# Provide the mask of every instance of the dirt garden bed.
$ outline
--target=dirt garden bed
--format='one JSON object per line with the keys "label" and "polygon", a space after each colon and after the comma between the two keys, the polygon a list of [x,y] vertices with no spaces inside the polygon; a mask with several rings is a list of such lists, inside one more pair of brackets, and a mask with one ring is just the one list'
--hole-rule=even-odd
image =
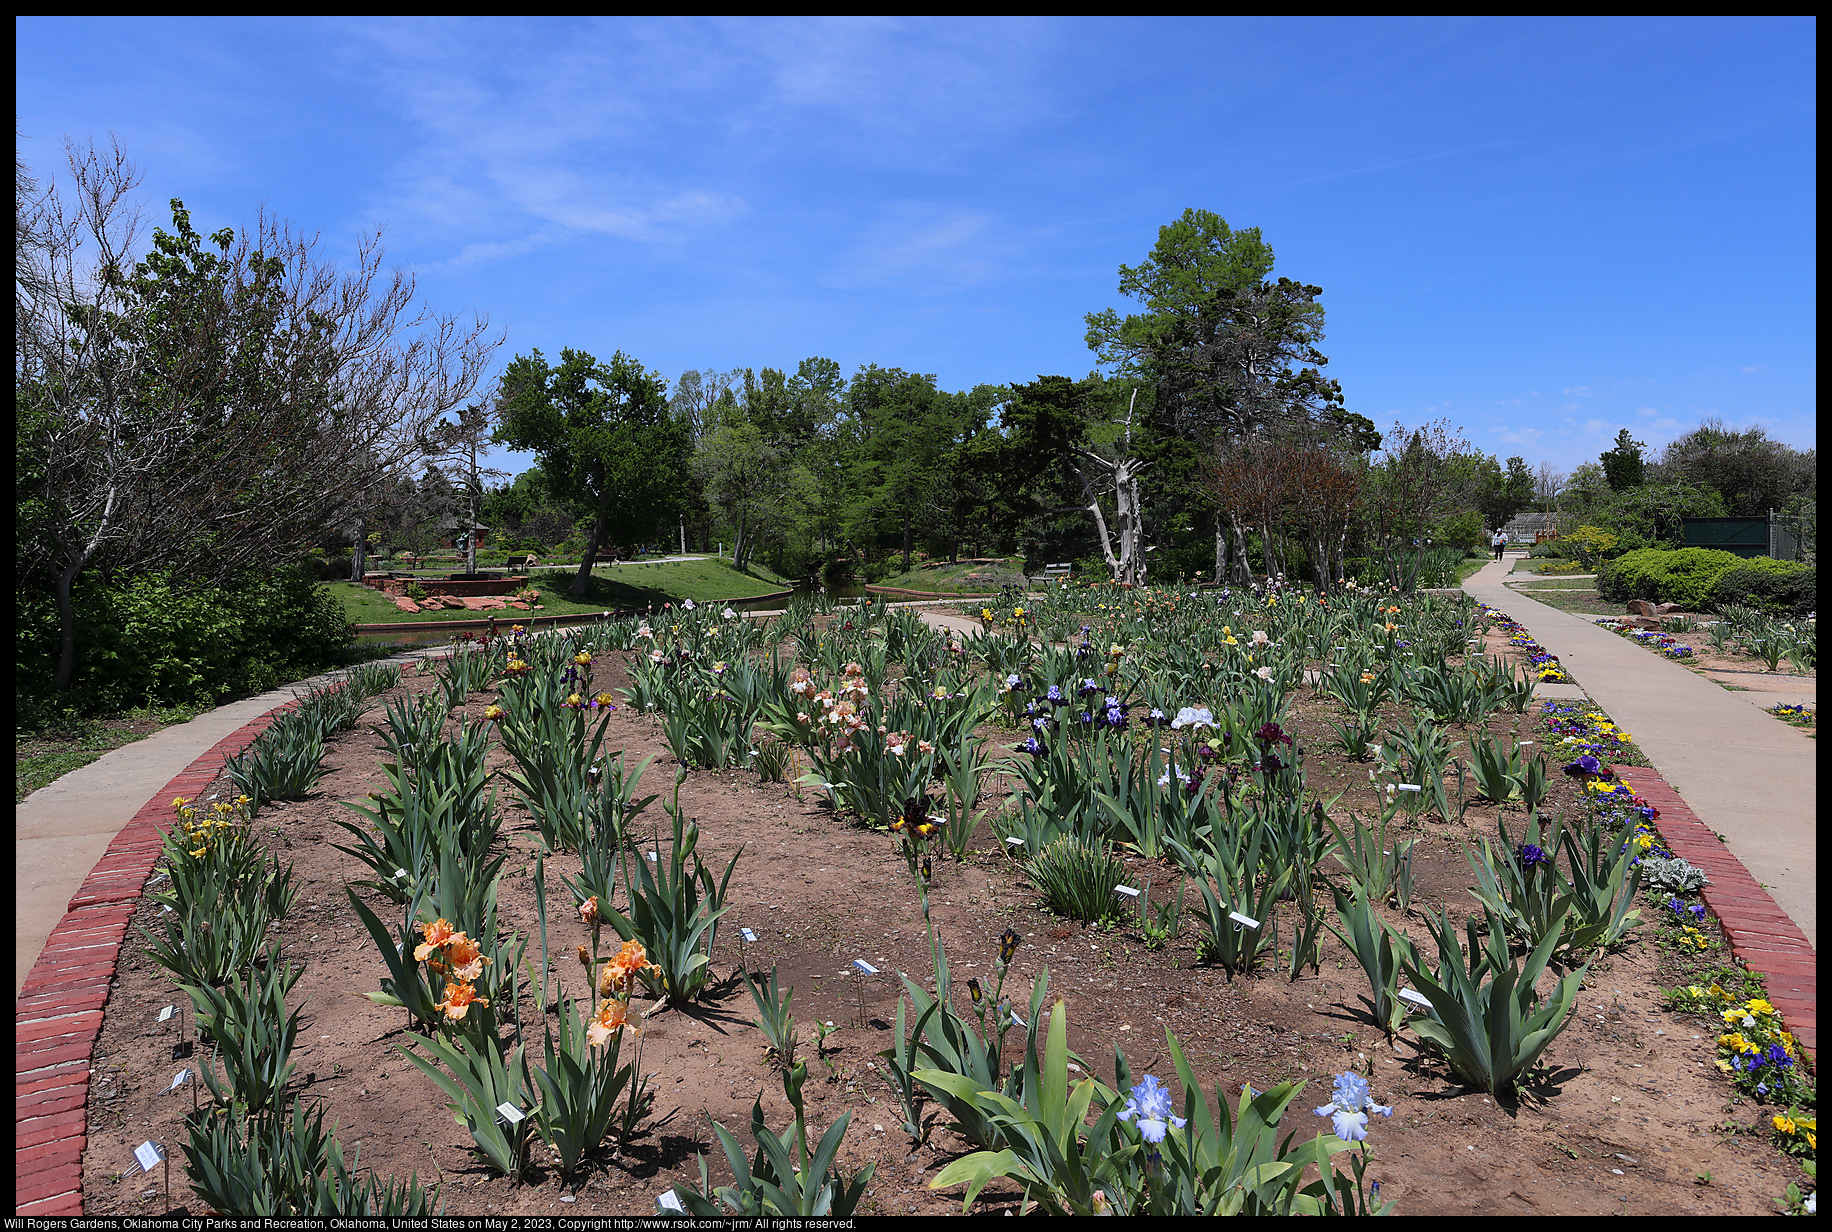
{"label": "dirt garden bed", "polygon": [[[642,1033],[642,1067],[656,1090],[654,1110],[634,1140],[599,1152],[581,1180],[566,1184],[543,1160],[531,1183],[515,1184],[474,1160],[471,1139],[436,1089],[397,1050],[414,1042],[401,1012],[366,1001],[386,970],[344,893],[364,867],[330,845],[349,838],[334,822],[358,816],[342,804],[382,788],[379,739],[362,726],[330,743],[329,774],[307,800],[263,807],[254,827],[302,884],[298,908],[275,932],[288,960],[306,967],[288,1005],[306,1007],[294,1059],[297,1087],[326,1104],[341,1141],[378,1173],[440,1183],[447,1215],[644,1215],[673,1184],[698,1181],[697,1155],[707,1153],[716,1184],[729,1180],[707,1118],[743,1132],[758,1092],[773,1129],[791,1118],[736,970],[778,968],[793,997],[809,1067],[809,1119],[816,1132],[851,1110],[843,1165],[877,1164],[861,1214],[957,1213],[961,1190],[930,1191],[927,1181],[966,1146],[936,1118],[926,1142],[912,1144],[877,1052],[890,1046],[901,971],[928,983],[928,943],[917,894],[890,837],[858,828],[809,794],[738,772],[689,771],[680,802],[701,828],[701,852],[720,868],[741,848],[714,966],[722,982],[702,1005],[653,1014]],[[1073,1048],[1109,1083],[1114,1045],[1124,1047],[1134,1075],[1169,1073],[1163,1032],[1173,1030],[1205,1083],[1228,1092],[1309,1078],[1283,1127],[1305,1138],[1330,1124],[1311,1115],[1337,1072],[1360,1068],[1394,1114],[1371,1127],[1372,1175],[1406,1215],[1534,1214],[1745,1215],[1772,1213],[1798,1167],[1767,1143],[1765,1110],[1744,1103],[1717,1072],[1710,1024],[1661,1011],[1661,987],[1676,980],[1671,956],[1650,944],[1652,910],[1628,946],[1595,962],[1570,1024],[1519,1101],[1501,1106],[1460,1086],[1406,1034],[1390,1046],[1369,1018],[1361,968],[1326,931],[1319,971],[1234,978],[1195,963],[1199,925],[1186,913],[1181,936],[1153,951],[1135,927],[1085,927],[1045,913],[1023,872],[983,824],[972,859],[939,863],[930,900],[957,979],[990,973],[1003,929],[1023,935],[1006,989],[1021,1002],[1032,978],[1048,967],[1051,999],[1064,998]],[[155,1214],[162,1206],[132,1150],[147,1138],[164,1144],[173,1159],[173,1209],[198,1212],[177,1167],[197,1082],[167,1092],[194,1032],[189,1015],[160,1024],[160,1009],[186,1000],[129,929],[94,1058],[82,1186],[87,1215]],[[1497,809],[1472,803],[1461,825],[1416,821],[1414,915],[1385,918],[1424,941],[1423,913],[1445,905],[1457,920],[1474,907],[1463,844],[1496,834]],[[1319,795],[1344,791],[1331,816],[1378,809],[1366,767],[1327,750],[1333,706],[1304,688],[1294,696],[1292,727]],[[509,859],[496,904],[505,925],[533,938],[530,961],[539,962],[532,871],[540,840],[529,815],[502,789]],[[643,793],[665,789],[675,769],[654,721],[621,708],[610,717],[609,742],[631,764],[654,755]],[[579,860],[566,854],[547,860],[554,972],[570,993],[584,985],[567,956],[589,933],[553,904]],[[1156,901],[1176,896],[1177,870],[1136,859],[1127,865]],[[603,655],[592,687],[628,686],[619,655]],[[993,1185],[974,1210],[1014,1212],[1015,1191]],[[1528,736],[1533,716],[1493,715],[1490,730]],[[1561,779],[1551,807],[1578,808],[1577,789]],[[666,825],[658,802],[636,825],[640,834]],[[463,711],[476,720],[496,696],[474,692]],[[432,675],[411,675],[401,687],[417,694],[435,687]],[[361,895],[385,921],[400,914],[381,897]],[[151,928],[157,906],[143,899],[134,924]],[[854,957],[880,968],[876,978],[847,973]],[[812,1024],[836,1024],[817,1057]],[[533,1005],[521,1011],[538,1053]],[[994,776],[987,787],[1000,795],[1014,784]],[[204,799],[232,794],[222,779]],[[759,940],[740,947],[740,926]]]}

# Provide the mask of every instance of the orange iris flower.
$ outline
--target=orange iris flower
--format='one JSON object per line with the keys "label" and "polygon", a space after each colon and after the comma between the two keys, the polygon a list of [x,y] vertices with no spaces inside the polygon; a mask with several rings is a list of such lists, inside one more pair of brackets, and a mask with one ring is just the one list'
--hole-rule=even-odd
{"label": "orange iris flower", "polygon": [[463,1019],[472,1003],[487,1007],[490,1003],[488,999],[478,996],[473,985],[467,982],[457,981],[447,986],[445,993],[445,999],[435,1004],[435,1008],[443,1011],[448,1020],[458,1021]]}
{"label": "orange iris flower", "polygon": [[633,990],[635,977],[644,970],[660,974],[659,966],[646,960],[646,951],[639,942],[633,940],[624,943],[617,953],[607,961],[600,978],[600,994],[608,997],[619,994],[626,994]]}
{"label": "orange iris flower", "polygon": [[635,1035],[640,1029],[631,1024],[626,1004],[617,1000],[607,1000],[601,1006],[587,1028],[588,1045],[595,1047],[602,1046],[617,1032],[627,1028]]}
{"label": "orange iris flower", "polygon": [[416,947],[414,959],[418,962],[423,962],[435,951],[457,934],[449,922],[444,919],[440,919],[431,924],[418,924],[426,943]]}
{"label": "orange iris flower", "polygon": [[479,947],[460,931],[444,946],[444,956],[455,978],[462,981],[474,981],[482,974],[483,968],[490,960],[482,955]]}

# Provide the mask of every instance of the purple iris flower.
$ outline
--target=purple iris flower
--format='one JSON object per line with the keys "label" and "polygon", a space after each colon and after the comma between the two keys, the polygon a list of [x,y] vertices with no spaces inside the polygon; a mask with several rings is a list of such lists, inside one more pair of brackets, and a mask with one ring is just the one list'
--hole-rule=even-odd
{"label": "purple iris flower", "polygon": [[1051,685],[1048,690],[1046,696],[1046,700],[1051,703],[1057,705],[1065,704],[1066,700],[1059,686],[1055,685]]}
{"label": "purple iris flower", "polygon": [[1044,751],[1044,746],[1034,737],[1030,737],[1016,747],[1018,751],[1024,752],[1034,755],[1041,755]]}
{"label": "purple iris flower", "polygon": [[1542,864],[1549,864],[1550,860],[1546,852],[1537,845],[1529,844],[1522,844],[1518,850],[1518,859],[1523,868],[1530,869],[1535,865]]}

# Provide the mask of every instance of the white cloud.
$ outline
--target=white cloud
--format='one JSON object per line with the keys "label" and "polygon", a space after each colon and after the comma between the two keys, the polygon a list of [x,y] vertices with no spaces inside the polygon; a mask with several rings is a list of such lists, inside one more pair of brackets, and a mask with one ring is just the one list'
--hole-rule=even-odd
{"label": "white cloud", "polygon": [[1759,365],[1755,366],[1749,366],[1741,367],[1740,370],[1743,374],[1752,374],[1764,370],[1764,366]]}
{"label": "white cloud", "polygon": [[890,283],[917,283],[939,290],[981,282],[992,276],[1014,245],[996,236],[993,216],[976,211],[938,207],[922,203],[907,203],[891,207],[856,239],[833,270],[818,279],[824,285],[845,289]]}

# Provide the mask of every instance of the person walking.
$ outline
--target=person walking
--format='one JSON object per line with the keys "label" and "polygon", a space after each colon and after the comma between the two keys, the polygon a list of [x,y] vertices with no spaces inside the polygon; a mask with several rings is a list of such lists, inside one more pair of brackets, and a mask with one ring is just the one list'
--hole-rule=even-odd
{"label": "person walking", "polygon": [[1497,529],[1494,533],[1491,543],[1494,551],[1494,558],[1497,562],[1503,559],[1504,550],[1507,544],[1507,536],[1503,530]]}

